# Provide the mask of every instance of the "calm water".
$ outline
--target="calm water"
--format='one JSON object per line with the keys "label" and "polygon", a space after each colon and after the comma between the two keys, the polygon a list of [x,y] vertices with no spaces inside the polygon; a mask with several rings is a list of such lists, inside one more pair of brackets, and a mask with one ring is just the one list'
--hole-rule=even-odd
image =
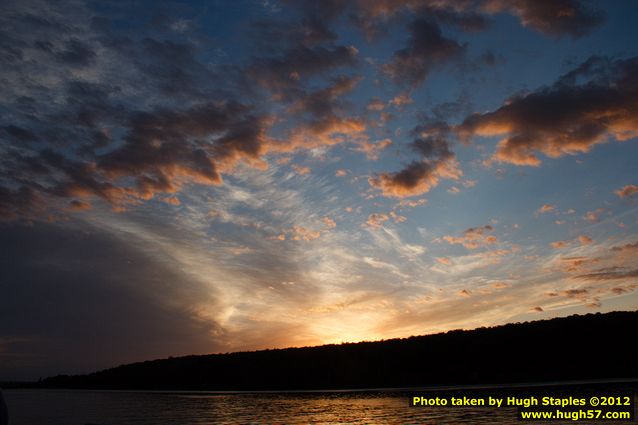
{"label": "calm water", "polygon": [[43,390],[5,390],[4,394],[9,410],[9,425],[151,425],[258,424],[381,424],[474,425],[478,424],[517,425],[524,423],[516,420],[516,408],[454,407],[440,407],[414,408],[408,406],[408,392],[394,391],[283,393],[237,393],[229,394],[154,392]]}
{"label": "calm water", "polygon": [[515,416],[516,409],[504,409],[497,412],[492,409],[478,408],[408,408],[408,397],[406,393],[388,392],[289,393],[207,395],[198,394],[44,390],[4,390],[10,416],[9,425],[83,425],[87,424],[116,425],[132,424],[139,425],[270,424],[514,424],[520,425]]}

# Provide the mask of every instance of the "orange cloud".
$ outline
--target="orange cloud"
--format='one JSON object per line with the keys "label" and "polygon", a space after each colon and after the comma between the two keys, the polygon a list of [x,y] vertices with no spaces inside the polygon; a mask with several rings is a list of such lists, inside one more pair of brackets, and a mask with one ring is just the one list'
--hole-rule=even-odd
{"label": "orange cloud", "polygon": [[382,213],[373,213],[368,216],[366,223],[367,225],[373,228],[378,228],[382,226],[384,222],[388,221],[390,219],[389,215]]}
{"label": "orange cloud", "polygon": [[633,184],[631,185],[626,185],[622,187],[622,188],[615,191],[614,193],[620,197],[623,198],[633,197],[634,195],[638,194],[638,186]]}
{"label": "orange cloud", "polygon": [[381,100],[377,98],[376,98],[374,99],[373,99],[367,104],[366,109],[370,110],[371,111],[382,111],[385,107],[385,103]]}
{"label": "orange cloud", "polygon": [[[622,141],[638,136],[638,90],[632,82],[638,73],[638,58],[614,61],[597,58],[592,58],[587,62],[564,76],[553,86],[513,97],[495,111],[482,114],[474,114],[465,119],[455,130],[461,139],[467,142],[474,136],[504,136],[499,142],[492,159],[517,165],[539,166],[541,161],[536,153],[541,153],[550,158],[589,152],[594,145],[606,142],[610,138]],[[604,68],[613,78],[577,85],[580,76],[589,76],[595,67]]]}
{"label": "orange cloud", "polygon": [[400,223],[404,222],[408,219],[403,216],[397,214],[392,210],[389,214],[381,213],[373,213],[368,216],[366,223],[369,227],[377,229],[381,227],[384,223],[391,219],[396,223]]}
{"label": "orange cloud", "polygon": [[162,201],[175,206],[180,205],[181,202],[180,202],[179,198],[175,197],[164,197],[163,199],[162,197]]}
{"label": "orange cloud", "polygon": [[372,143],[364,140],[356,143],[356,147],[352,149],[359,152],[364,152],[367,158],[371,160],[377,160],[379,157],[379,152],[383,150],[392,145],[392,141],[389,139],[385,139]]}
{"label": "orange cloud", "polygon": [[336,226],[336,222],[331,218],[327,216],[323,216],[321,220],[323,223],[326,229],[334,229]]}
{"label": "orange cloud", "polygon": [[566,247],[569,245],[569,241],[559,240],[561,241],[556,241],[551,243],[550,245],[555,249],[561,249]]}
{"label": "orange cloud", "polygon": [[553,36],[570,35],[574,37],[579,37],[587,34],[604,20],[604,14],[588,7],[579,1],[569,0],[557,0],[545,3],[534,0],[487,0],[481,3],[481,8],[488,13],[492,14],[502,12],[508,12],[518,17],[523,26],[530,27],[539,32]]}
{"label": "orange cloud", "polygon": [[398,207],[405,207],[414,208],[418,206],[424,205],[427,203],[427,199],[423,198],[415,200],[404,199],[400,200],[398,204],[395,208]]}
{"label": "orange cloud", "polygon": [[413,99],[410,97],[409,93],[401,93],[393,98],[389,103],[395,106],[401,108],[409,104],[413,103]]}
{"label": "orange cloud", "polygon": [[598,210],[592,211],[587,212],[583,218],[588,221],[593,222],[599,222],[600,220],[600,214],[605,211],[604,210],[603,208],[599,208]]}
{"label": "orange cloud", "polygon": [[319,238],[321,235],[320,231],[313,230],[300,226],[294,226],[290,229],[291,235],[292,233],[291,239],[296,241],[300,240],[309,241]]}
{"label": "orange cloud", "polygon": [[462,172],[458,167],[456,161],[438,162],[413,162],[401,171],[394,173],[383,173],[377,176],[369,178],[369,184],[381,190],[384,196],[391,197],[406,197],[419,195],[429,192],[432,188],[437,186],[441,178],[448,178],[456,180],[461,177]]}
{"label": "orange cloud", "polygon": [[578,238],[578,239],[581,244],[581,245],[585,245],[593,243],[593,239],[590,237],[586,235],[580,235]]}
{"label": "orange cloud", "polygon": [[73,211],[83,211],[88,210],[92,208],[92,205],[88,202],[81,200],[73,199],[69,204],[69,209]]}
{"label": "orange cloud", "polygon": [[621,252],[632,251],[638,251],[638,241],[632,244],[631,243],[619,246],[615,246],[610,249],[613,251]]}
{"label": "orange cloud", "polygon": [[469,249],[475,249],[483,246],[495,244],[498,241],[496,237],[490,234],[495,229],[490,225],[485,225],[485,226],[466,229],[460,237],[448,236],[450,235],[444,236],[440,239],[450,244],[459,244]]}
{"label": "orange cloud", "polygon": [[309,167],[296,165],[292,165],[292,167],[296,174],[301,175],[305,175],[310,173],[311,171],[311,169]]}
{"label": "orange cloud", "polygon": [[555,211],[555,205],[545,204],[539,208],[537,212],[541,214],[547,213],[550,212]]}
{"label": "orange cloud", "polygon": [[567,273],[581,272],[585,269],[591,266],[600,262],[600,258],[593,258],[582,256],[576,257],[565,257],[560,259],[560,266],[563,271]]}

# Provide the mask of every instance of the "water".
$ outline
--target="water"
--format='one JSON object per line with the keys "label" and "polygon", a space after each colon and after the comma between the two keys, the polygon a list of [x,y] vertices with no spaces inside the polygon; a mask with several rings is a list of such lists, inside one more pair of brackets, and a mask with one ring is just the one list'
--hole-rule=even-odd
{"label": "water", "polygon": [[9,410],[10,425],[176,425],[233,424],[269,425],[298,424],[385,424],[472,425],[488,424],[497,425],[522,425],[516,418],[517,411],[515,407],[503,407],[499,409],[487,407],[408,407],[408,392],[398,391],[356,391],[289,393],[236,393],[216,394],[199,392],[137,392],[115,391],[29,390],[5,390],[4,394]]}
{"label": "water", "polygon": [[215,394],[99,391],[37,390],[4,390],[10,416],[10,425],[83,425],[88,424],[111,425],[193,425],[216,424],[383,424],[521,424],[516,419],[516,409],[462,408],[418,408],[408,407],[408,393],[394,392],[358,392]]}

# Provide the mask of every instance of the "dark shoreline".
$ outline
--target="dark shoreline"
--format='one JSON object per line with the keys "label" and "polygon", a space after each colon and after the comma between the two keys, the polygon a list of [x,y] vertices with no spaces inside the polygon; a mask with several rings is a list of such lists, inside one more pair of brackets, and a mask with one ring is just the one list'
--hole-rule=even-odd
{"label": "dark shoreline", "polygon": [[638,348],[627,331],[638,328],[638,311],[589,314],[470,330],[458,330],[432,335],[368,342],[181,357],[130,364],[85,375],[63,375],[44,379],[27,387],[49,388],[135,390],[248,391],[325,390],[380,388],[400,388],[498,386],[554,382],[631,380],[638,376]]}
{"label": "dark shoreline", "polygon": [[316,389],[302,390],[298,389],[284,390],[190,390],[177,390],[109,389],[75,388],[48,388],[39,386],[37,382],[9,383],[0,383],[0,389],[9,390],[65,391],[135,393],[143,393],[199,395],[266,394],[305,394],[338,393],[372,393],[376,392],[393,393],[423,392],[427,393],[434,392],[477,391],[524,390],[559,388],[577,388],[605,386],[616,386],[626,388],[634,388],[638,390],[638,377],[634,378],[627,378],[574,381],[550,382],[535,382],[473,385],[461,386],[454,385],[444,386],[403,387],[399,388],[388,387],[368,388],[324,389]]}

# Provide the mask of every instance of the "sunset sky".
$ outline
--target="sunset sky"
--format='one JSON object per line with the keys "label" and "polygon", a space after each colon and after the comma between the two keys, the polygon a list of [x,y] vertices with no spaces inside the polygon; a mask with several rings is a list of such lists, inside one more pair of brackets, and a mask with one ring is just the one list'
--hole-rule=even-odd
{"label": "sunset sky", "polygon": [[135,361],[172,356],[383,339],[585,313],[638,309],[638,5],[636,1],[426,0],[54,1],[3,1],[0,22],[0,379],[34,379],[55,374],[86,372]]}

